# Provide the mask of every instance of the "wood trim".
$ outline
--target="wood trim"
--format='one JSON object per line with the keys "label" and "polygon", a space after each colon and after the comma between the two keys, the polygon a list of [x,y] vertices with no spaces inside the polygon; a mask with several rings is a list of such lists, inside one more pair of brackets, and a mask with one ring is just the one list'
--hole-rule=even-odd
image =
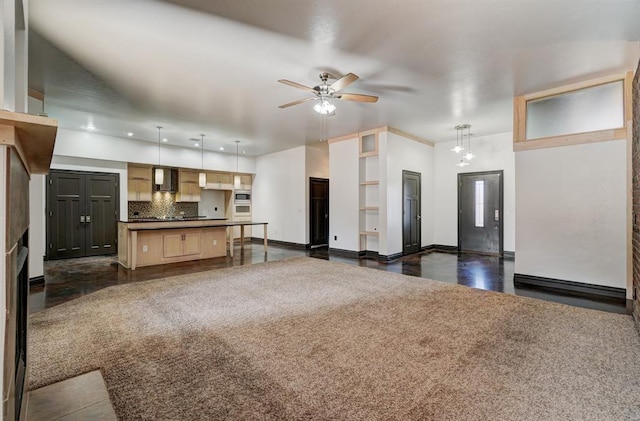
{"label": "wood trim", "polygon": [[363,207],[358,208],[362,211],[379,211],[379,207],[377,206],[366,206],[364,207]]}
{"label": "wood trim", "polygon": [[432,141],[425,139],[419,137],[403,131],[389,126],[387,128],[388,133],[389,132],[397,135],[429,146],[434,147],[435,144]]}
{"label": "wood trim", "polygon": [[377,180],[372,180],[370,181],[365,181],[360,183],[361,186],[366,186],[371,185],[371,186],[375,185],[379,185],[379,181]]}
{"label": "wood trim", "polygon": [[514,127],[513,139],[514,143],[526,141],[526,101],[523,96],[519,96],[514,98],[514,116],[513,129]]}
{"label": "wood trim", "polygon": [[[633,72],[626,72],[588,80],[517,97],[514,98],[514,121],[513,148],[514,152],[553,147],[575,145],[589,143],[624,139],[627,138],[627,128],[632,117],[632,86]],[[551,96],[568,93],[616,81],[623,81],[624,120],[626,124],[620,128],[581,133],[533,139],[526,139],[526,114],[527,102]]]}
{"label": "wood trim", "polygon": [[535,139],[514,143],[514,152],[554,147],[575,145],[582,144],[606,141],[626,139],[626,128],[620,128],[618,129],[606,130],[551,137]]}
{"label": "wood trim", "polygon": [[379,236],[379,232],[377,231],[361,231],[359,234],[363,236]]}
{"label": "wood trim", "polygon": [[353,133],[355,134],[351,134],[332,138],[331,138],[326,141],[330,144],[336,143],[348,140],[353,140],[358,139],[358,133]]}
{"label": "wood trim", "polygon": [[623,90],[625,98],[624,105],[624,118],[627,123],[627,127],[632,124],[633,114],[632,98],[633,92],[633,82],[634,72],[627,72],[626,76],[624,79],[624,85]]}
{"label": "wood trim", "polygon": [[627,168],[626,181],[627,202],[626,211],[626,265],[626,299],[633,299],[633,153],[632,149],[633,141],[633,127],[632,120],[627,120],[627,160],[626,164]]}
{"label": "wood trim", "polygon": [[33,89],[28,89],[28,96],[41,101],[44,101],[45,97],[44,93],[38,91]]}
{"label": "wood trim", "polygon": [[[0,139],[1,143],[14,146],[20,145],[22,149],[21,157],[25,166],[30,174],[44,174],[48,173],[50,167],[57,130],[58,121],[45,117],[0,110],[0,126],[12,126],[16,129],[13,136],[9,135],[10,131],[5,128],[0,131],[2,138]],[[10,138],[5,138],[8,134]]]}
{"label": "wood trim", "polygon": [[542,98],[575,91],[582,89],[600,85],[620,80],[624,80],[628,77],[628,73],[620,73],[606,76],[557,87],[529,94],[523,95],[524,101],[529,101]]}

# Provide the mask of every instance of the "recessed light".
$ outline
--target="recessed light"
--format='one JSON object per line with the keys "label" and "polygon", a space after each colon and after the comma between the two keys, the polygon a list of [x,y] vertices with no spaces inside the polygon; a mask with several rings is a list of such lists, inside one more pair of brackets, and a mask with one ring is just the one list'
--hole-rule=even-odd
{"label": "recessed light", "polygon": [[244,150],[243,149],[242,154],[246,154],[246,151]]}
{"label": "recessed light", "polygon": [[169,141],[168,140],[167,138],[163,138],[162,141],[163,142],[165,143]]}
{"label": "recessed light", "polygon": [[96,127],[94,125],[90,124],[86,126],[86,129],[90,131],[95,131],[96,129]]}
{"label": "recessed light", "polygon": [[224,151],[224,147],[221,146],[219,149],[220,151]]}
{"label": "recessed light", "polygon": [[129,137],[131,137],[135,134],[132,132],[128,132],[127,135]]}
{"label": "recessed light", "polygon": [[196,147],[199,147],[200,146],[198,142],[194,143],[195,148]]}

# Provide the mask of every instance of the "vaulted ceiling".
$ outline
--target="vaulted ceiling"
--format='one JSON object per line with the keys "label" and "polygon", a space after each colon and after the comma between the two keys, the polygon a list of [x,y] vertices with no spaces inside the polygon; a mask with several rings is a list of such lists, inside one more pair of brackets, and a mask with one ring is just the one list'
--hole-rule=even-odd
{"label": "vaulted ceiling", "polygon": [[[512,97],[584,79],[635,69],[640,52],[640,2],[636,0],[408,0],[399,1],[343,0],[173,0],[30,0],[30,87],[46,94],[45,111],[65,128],[81,131],[92,125],[97,133],[126,138],[126,132],[134,132],[134,139],[157,142],[157,125],[161,125],[171,144],[191,147],[190,138],[206,134],[206,149],[225,147],[234,153],[237,139],[249,155],[258,155],[380,126],[388,125],[436,142],[456,139],[455,124],[470,123],[475,136],[512,130]],[[307,97],[308,93],[276,82],[285,78],[311,87],[319,84],[318,73],[327,70],[338,77],[351,71],[361,77],[344,91],[380,96],[377,104],[337,101],[336,116],[324,118],[312,110],[313,101],[281,110],[278,105]]]}

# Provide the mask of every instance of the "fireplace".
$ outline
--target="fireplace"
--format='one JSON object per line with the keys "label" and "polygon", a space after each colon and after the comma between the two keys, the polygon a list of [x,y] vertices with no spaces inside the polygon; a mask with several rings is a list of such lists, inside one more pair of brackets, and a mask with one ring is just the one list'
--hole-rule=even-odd
{"label": "fireplace", "polygon": [[5,391],[8,391],[8,400],[5,409],[5,415],[10,419],[24,419],[26,414],[22,413],[23,403],[23,396],[25,388],[27,363],[27,333],[29,284],[28,267],[28,231],[26,231],[14,245],[11,249],[10,262],[7,273],[11,275],[7,284],[7,306],[8,314],[16,315],[7,324],[5,334],[5,376],[4,381]]}

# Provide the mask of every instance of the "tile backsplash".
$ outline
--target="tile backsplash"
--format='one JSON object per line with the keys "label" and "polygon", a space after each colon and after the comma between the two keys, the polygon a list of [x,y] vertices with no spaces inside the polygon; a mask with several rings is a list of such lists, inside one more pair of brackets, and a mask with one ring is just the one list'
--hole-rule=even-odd
{"label": "tile backsplash", "polygon": [[128,201],[128,218],[144,218],[157,217],[155,218],[180,216],[189,217],[194,217],[198,216],[198,202],[175,202],[176,194],[165,192],[154,192],[152,198],[152,202],[144,202]]}

